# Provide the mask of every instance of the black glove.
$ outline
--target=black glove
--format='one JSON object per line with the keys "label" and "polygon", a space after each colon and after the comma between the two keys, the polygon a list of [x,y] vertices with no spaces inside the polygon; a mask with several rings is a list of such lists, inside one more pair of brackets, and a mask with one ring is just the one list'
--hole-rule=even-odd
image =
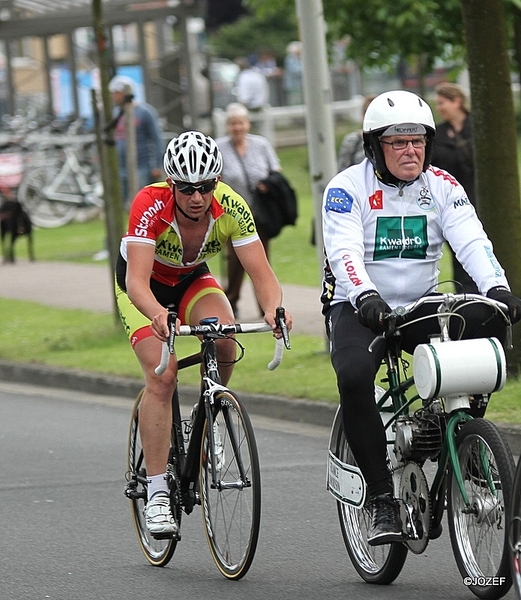
{"label": "black glove", "polygon": [[358,321],[364,326],[369,328],[373,333],[378,334],[384,331],[384,321],[385,315],[391,313],[391,309],[388,305],[382,298],[376,290],[370,290],[361,294],[356,300],[356,306],[358,310]]}
{"label": "black glove", "polygon": [[509,308],[509,315],[512,323],[518,322],[521,318],[521,300],[510,292],[505,286],[497,286],[490,289],[486,294],[486,296],[500,302],[504,303]]}

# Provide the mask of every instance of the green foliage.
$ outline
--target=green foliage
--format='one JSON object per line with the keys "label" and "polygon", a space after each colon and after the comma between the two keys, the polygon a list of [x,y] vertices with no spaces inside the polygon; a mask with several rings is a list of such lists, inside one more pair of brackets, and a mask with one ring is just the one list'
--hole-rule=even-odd
{"label": "green foliage", "polygon": [[[396,0],[392,2],[385,0],[323,0],[324,17],[328,25],[328,31],[338,39],[345,35],[349,36],[351,42],[347,53],[363,66],[389,66],[398,56],[414,64],[421,56],[423,69],[428,72],[433,66],[436,59],[441,58],[447,59],[461,56],[464,42],[460,0]],[[295,0],[248,0],[247,4],[255,14],[277,14],[277,10],[295,8]]]}
{"label": "green foliage", "polygon": [[298,38],[298,31],[295,13],[291,6],[283,7],[273,13],[258,13],[254,15],[243,17],[234,23],[223,26],[217,31],[208,36],[208,41],[213,55],[232,60],[240,56],[247,56],[265,49],[269,49],[275,54],[278,64],[282,64],[287,44]]}
{"label": "green foliage", "polygon": [[448,0],[441,2],[434,0],[396,0],[392,3],[385,0],[366,0],[362,2],[355,0],[324,0],[326,19],[336,24],[338,34],[350,35],[349,54],[365,65],[383,65],[388,64],[390,57],[397,56],[410,60],[420,57],[424,58],[424,70],[429,71],[433,66],[436,58],[448,57],[453,49],[462,46],[462,20],[459,0]]}

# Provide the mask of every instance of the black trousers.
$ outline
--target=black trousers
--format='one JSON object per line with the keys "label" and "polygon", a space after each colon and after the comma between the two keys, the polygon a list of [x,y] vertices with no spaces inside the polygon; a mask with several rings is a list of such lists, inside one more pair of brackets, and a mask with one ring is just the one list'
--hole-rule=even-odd
{"label": "black trousers", "polygon": [[[347,440],[367,483],[370,497],[392,491],[392,481],[387,466],[387,450],[385,430],[374,399],[375,378],[383,359],[384,346],[370,353],[368,348],[375,336],[370,330],[360,324],[353,306],[347,301],[332,306],[326,314],[326,327],[330,341],[331,361],[336,374],[342,410],[342,421]],[[452,319],[449,330],[452,339],[469,339],[483,337],[497,337],[503,344],[506,336],[506,326],[500,317],[494,316],[491,307],[479,304],[472,304],[461,309],[461,313],[465,320],[465,327],[462,333],[461,319]],[[440,332],[438,320],[434,317],[410,325],[401,330],[401,348],[412,355],[417,344],[429,342],[429,336]],[[410,315],[408,320],[436,312],[438,304],[426,304]]]}
{"label": "black trousers", "polygon": [[[240,296],[245,271],[236,254],[230,240],[227,245],[227,285],[225,291],[225,293],[232,306],[234,313],[237,314],[237,306]],[[258,229],[258,234],[264,248],[266,255],[269,261],[269,239],[265,233],[260,229]],[[261,309],[261,317],[264,313]]]}

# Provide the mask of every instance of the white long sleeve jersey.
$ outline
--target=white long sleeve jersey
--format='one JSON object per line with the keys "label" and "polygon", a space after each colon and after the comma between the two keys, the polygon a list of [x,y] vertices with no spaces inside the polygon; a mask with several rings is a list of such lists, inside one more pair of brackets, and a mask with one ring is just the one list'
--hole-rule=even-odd
{"label": "white long sleeve jersey", "polygon": [[509,287],[503,269],[494,255],[492,243],[487,236],[462,186],[448,172],[432,166],[416,180],[401,187],[383,184],[375,175],[372,164],[366,159],[361,163],[342,171],[334,177],[324,191],[322,212],[325,253],[324,286],[323,302],[333,304],[348,300],[355,306],[357,297],[364,291],[375,289],[392,308],[415,301],[423,295],[436,290],[439,272],[438,267],[444,241],[448,242],[454,251],[458,260],[476,282],[481,294],[498,285]]}

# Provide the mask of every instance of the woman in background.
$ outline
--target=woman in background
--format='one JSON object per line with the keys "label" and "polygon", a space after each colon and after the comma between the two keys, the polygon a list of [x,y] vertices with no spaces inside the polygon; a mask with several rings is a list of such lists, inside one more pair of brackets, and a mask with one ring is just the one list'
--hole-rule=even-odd
{"label": "woman in background", "polygon": [[[467,193],[469,200],[477,210],[477,200],[475,191],[472,122],[469,103],[466,95],[462,87],[454,83],[444,82],[436,86],[436,109],[443,121],[436,125],[436,134],[431,162],[433,166],[442,168],[448,172],[460,182]],[[453,279],[460,284],[457,291],[469,293],[478,293],[477,286],[452,253]]]}
{"label": "woman in background", "polygon": [[[256,187],[262,193],[267,193],[260,181],[267,178],[271,171],[281,171],[280,162],[272,145],[264,136],[250,134],[251,123],[248,111],[245,106],[239,103],[232,103],[227,107],[226,118],[227,135],[216,140],[223,157],[222,180],[229,185],[244,198],[251,208]],[[236,319],[238,316],[237,305],[239,300],[244,274],[244,270],[232,247],[228,244],[227,259],[227,285],[225,292],[232,306]],[[269,259],[269,238],[257,223],[257,231]]]}

